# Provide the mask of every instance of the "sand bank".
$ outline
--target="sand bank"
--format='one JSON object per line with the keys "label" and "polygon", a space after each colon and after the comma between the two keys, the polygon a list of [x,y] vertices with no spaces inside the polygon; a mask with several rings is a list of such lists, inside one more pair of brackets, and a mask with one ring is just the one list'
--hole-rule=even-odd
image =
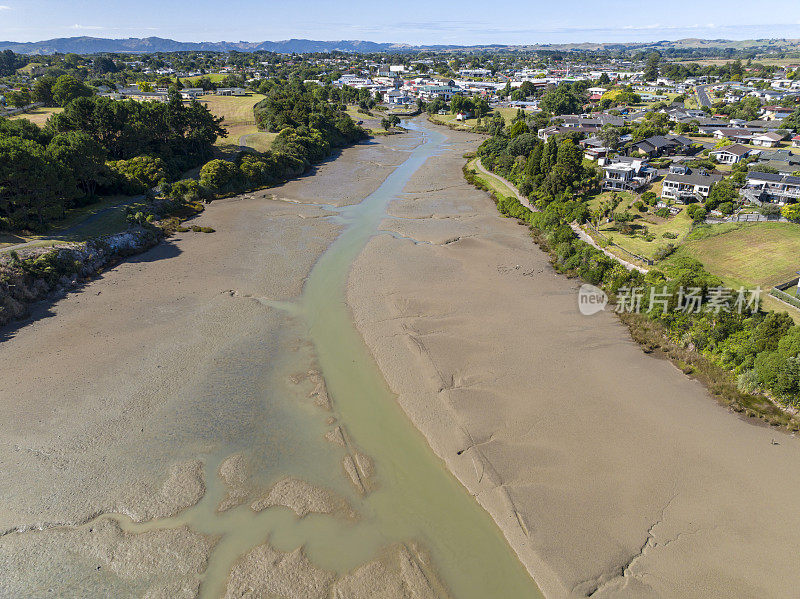
{"label": "sand bank", "polygon": [[462,154],[480,143],[475,135],[448,132],[453,149],[429,160],[407,185],[405,196],[392,204],[381,234],[370,242],[351,272],[347,296],[357,324],[399,402],[441,458],[492,515],[546,595],[609,597],[791,597],[800,581],[794,554],[800,526],[794,510],[800,502],[800,443],[794,438],[748,422],[720,407],[698,383],[691,381],[667,362],[644,354],[611,313],[585,317],[577,311],[577,283],[555,273],[522,226],[499,215],[486,194],[468,186],[461,176]]}

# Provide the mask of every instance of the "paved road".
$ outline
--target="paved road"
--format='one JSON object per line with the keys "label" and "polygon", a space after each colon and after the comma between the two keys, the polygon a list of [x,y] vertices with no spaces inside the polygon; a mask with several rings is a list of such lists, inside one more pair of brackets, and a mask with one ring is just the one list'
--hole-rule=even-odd
{"label": "paved road", "polygon": [[713,87],[709,84],[707,85],[701,85],[696,87],[696,91],[699,101],[700,107],[706,106],[711,107],[712,103],[708,94],[707,91],[708,88]]}

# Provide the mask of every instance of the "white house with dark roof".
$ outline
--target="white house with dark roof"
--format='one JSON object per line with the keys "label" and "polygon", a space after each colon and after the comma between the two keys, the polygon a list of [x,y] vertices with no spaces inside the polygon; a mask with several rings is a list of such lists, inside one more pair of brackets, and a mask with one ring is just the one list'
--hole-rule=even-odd
{"label": "white house with dark roof", "polygon": [[763,147],[775,147],[779,145],[779,143],[785,139],[786,134],[779,132],[767,132],[754,135],[751,139],[750,144]]}
{"label": "white house with dark roof", "polygon": [[722,175],[710,175],[702,171],[697,171],[684,174],[670,173],[666,175],[662,183],[662,198],[682,202],[690,198],[699,199],[703,199],[707,198],[713,185],[722,179]]}
{"label": "white house with dark roof", "polygon": [[715,159],[719,164],[735,164],[754,153],[758,153],[760,151],[752,149],[740,144],[732,144],[710,151],[709,156]]}
{"label": "white house with dark roof", "polygon": [[604,190],[619,191],[635,191],[650,183],[655,177],[658,171],[649,165],[646,159],[641,158],[617,157],[612,163],[604,165],[604,178],[602,188]]}

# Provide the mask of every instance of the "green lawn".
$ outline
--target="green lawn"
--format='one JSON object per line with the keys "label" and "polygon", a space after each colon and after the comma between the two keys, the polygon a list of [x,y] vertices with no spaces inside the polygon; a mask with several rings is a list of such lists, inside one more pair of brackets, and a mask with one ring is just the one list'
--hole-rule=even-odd
{"label": "green lawn", "polygon": [[110,196],[90,205],[70,210],[63,220],[55,222],[48,232],[40,235],[22,236],[7,234],[0,235],[0,249],[16,244],[34,241],[36,246],[47,245],[60,241],[83,241],[91,238],[120,232],[128,227],[124,203],[131,201],[125,196]]}
{"label": "green lawn", "polygon": [[589,198],[587,204],[591,210],[597,210],[603,202],[610,200],[613,194],[616,193],[621,202],[617,210],[619,211],[623,211],[628,208],[638,199],[633,193],[621,191],[619,192],[605,191]]}
{"label": "green lawn", "polygon": [[478,179],[493,191],[500,197],[512,198],[515,199],[517,195],[507,185],[495,177],[486,175],[480,171],[478,171],[475,165],[476,159],[468,163],[468,169],[472,171]]}
{"label": "green lawn", "polygon": [[729,223],[698,228],[680,247],[673,256],[691,256],[702,262],[708,271],[718,276],[732,286],[751,286],[760,285],[764,290],[797,277],[796,271],[800,269],[800,225],[789,223]]}
{"label": "green lawn", "polygon": [[[456,121],[456,115],[449,114],[443,115],[430,115],[433,121],[457,127],[458,129],[470,130],[477,125],[477,118],[471,118],[464,121]],[[482,119],[482,124],[487,124],[491,119],[494,113],[500,113],[508,126],[517,114],[517,108],[500,107],[495,109]]]}
{"label": "green lawn", "polygon": [[194,83],[201,79],[201,78],[206,77],[213,83],[218,83],[223,81],[228,75],[224,74],[215,73],[213,74],[203,75],[191,77],[181,78],[181,82],[185,85],[188,83]]}
{"label": "green lawn", "polygon": [[796,277],[800,266],[800,225],[789,223],[727,223],[701,227],[695,230],[668,261],[681,256],[690,256],[700,261],[709,272],[720,277],[731,288],[760,286],[763,291],[761,298],[764,309],[786,312],[800,325],[800,311],[768,295],[768,290],[775,285],[787,282]]}
{"label": "green lawn", "polygon": [[[600,230],[607,238],[628,251],[654,260],[656,250],[670,243],[677,244],[691,231],[692,223],[684,209],[677,215],[664,219],[651,214],[647,214],[634,220],[634,224],[647,228],[647,232],[652,234],[656,237],[651,241],[647,241],[642,235],[627,235],[611,230],[611,224],[601,225]],[[674,239],[663,237],[664,233],[672,233],[678,236]]]}
{"label": "green lawn", "polygon": [[[639,227],[634,235],[625,235],[613,229],[614,223],[601,223],[599,227],[600,232],[608,239],[628,251],[646,258],[654,259],[656,251],[669,243],[678,244],[691,231],[692,223],[685,210],[680,211],[677,215],[664,218],[656,216],[652,207],[644,214],[632,205],[640,199],[639,195],[629,192],[616,192],[606,191],[588,198],[587,204],[590,209],[595,211],[604,203],[609,201],[614,193],[621,201],[614,212],[628,212],[634,216],[633,224]],[[652,241],[648,241],[643,237],[644,227],[655,237]],[[676,234],[676,238],[665,238],[664,233]]]}

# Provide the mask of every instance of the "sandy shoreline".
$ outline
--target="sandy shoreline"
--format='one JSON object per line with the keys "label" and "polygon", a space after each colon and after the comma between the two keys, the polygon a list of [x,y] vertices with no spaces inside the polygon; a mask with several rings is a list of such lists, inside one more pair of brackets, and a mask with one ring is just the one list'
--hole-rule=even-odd
{"label": "sandy shoreline", "polygon": [[547,596],[640,597],[790,596],[800,580],[792,555],[800,524],[793,512],[800,499],[799,444],[795,438],[747,422],[718,406],[698,383],[689,380],[667,362],[644,354],[612,314],[582,317],[577,310],[576,283],[556,274],[522,227],[498,214],[487,195],[468,186],[461,176],[462,153],[477,147],[475,135],[448,132],[454,150],[429,160],[407,186],[405,197],[393,203],[382,227],[393,234],[375,236],[355,264],[349,279],[348,300],[358,327],[403,408],[440,457],[491,514]]}

